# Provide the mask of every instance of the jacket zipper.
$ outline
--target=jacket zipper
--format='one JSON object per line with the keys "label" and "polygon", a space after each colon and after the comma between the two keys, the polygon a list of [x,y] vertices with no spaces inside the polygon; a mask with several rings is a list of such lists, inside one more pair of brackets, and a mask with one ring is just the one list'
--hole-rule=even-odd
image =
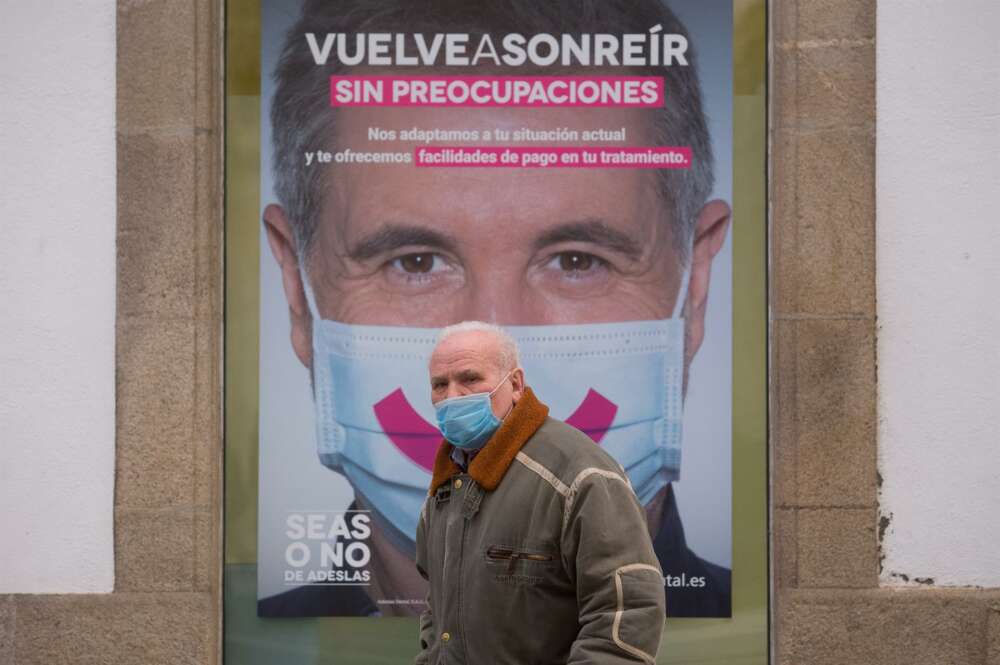
{"label": "jacket zipper", "polygon": [[507,569],[508,574],[513,574],[518,560],[521,559],[533,561],[552,561],[551,555],[515,551],[510,548],[497,547],[493,546],[487,550],[487,557],[496,560],[508,560],[509,562]]}

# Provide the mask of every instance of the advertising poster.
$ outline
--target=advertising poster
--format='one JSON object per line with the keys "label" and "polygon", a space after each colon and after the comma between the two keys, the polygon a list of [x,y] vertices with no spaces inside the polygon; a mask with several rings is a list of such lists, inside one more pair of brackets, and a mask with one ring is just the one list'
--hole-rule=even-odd
{"label": "advertising poster", "polygon": [[[441,327],[475,319],[503,326],[518,343],[526,382],[556,417],[580,429],[621,464],[639,500],[664,578],[668,625],[659,660],[666,663],[699,645],[693,626],[706,626],[705,655],[723,646],[749,663],[766,650],[766,515],[764,339],[763,7],[726,0],[647,0],[632,2],[415,2],[403,0],[265,0],[230,4],[227,72],[227,257],[226,662],[409,662],[417,651],[416,619],[425,608],[426,584],[414,565],[415,534],[439,442],[426,364]],[[738,183],[739,163],[757,170]]]}

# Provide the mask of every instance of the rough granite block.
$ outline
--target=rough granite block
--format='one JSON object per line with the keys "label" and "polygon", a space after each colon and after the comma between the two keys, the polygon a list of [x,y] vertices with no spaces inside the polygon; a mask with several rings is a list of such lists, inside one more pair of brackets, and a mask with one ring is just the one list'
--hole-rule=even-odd
{"label": "rough granite block", "polygon": [[119,134],[118,147],[118,313],[128,316],[143,315],[162,317],[190,317],[195,315],[194,293],[197,286],[195,216],[195,142],[192,135],[123,135]]}
{"label": "rough granite block", "polygon": [[776,508],[773,512],[772,530],[773,564],[772,573],[776,589],[793,588],[798,586],[798,510],[793,508]]}
{"label": "rough granite block", "polygon": [[14,596],[8,595],[0,596],[0,665],[15,665],[15,650],[14,637],[16,622],[16,612]]}
{"label": "rough granite block", "polygon": [[179,593],[139,594],[117,593],[105,595],[16,596],[18,618],[15,643],[18,665],[203,665],[214,661],[213,631],[216,620],[209,594]]}
{"label": "rough granite block", "polygon": [[777,623],[777,662],[782,664],[837,665],[977,665],[984,662],[985,650],[986,604],[984,595],[971,591],[941,591],[923,590],[901,591],[859,591],[787,590],[783,596]]}
{"label": "rough granite block", "polygon": [[876,2],[872,0],[783,0],[775,6],[774,16],[775,41],[779,43],[793,42],[802,43],[820,42],[824,43],[836,40],[856,41],[875,38],[876,23],[875,16]]}
{"label": "rough granite block", "polygon": [[831,130],[816,132],[789,130],[776,133],[775,141],[774,176],[772,182],[773,219],[772,236],[773,304],[779,315],[806,314],[821,316],[875,316],[875,142],[871,130]]}
{"label": "rough granite block", "polygon": [[876,532],[876,518],[874,509],[803,509],[798,510],[798,582],[800,587],[876,587],[878,583],[878,556]]}
{"label": "rough granite block", "polygon": [[188,319],[157,322],[119,321],[117,352],[117,435],[116,506],[128,508],[161,508],[180,505],[191,506],[193,501],[193,484],[194,338],[194,323]]}
{"label": "rough granite block", "polygon": [[194,512],[190,509],[179,508],[163,510],[117,510],[115,517],[115,592],[158,591],[193,591],[196,544]]}
{"label": "rough granite block", "polygon": [[774,453],[777,464],[775,498],[779,506],[850,507],[875,506],[876,497],[875,383],[873,323],[867,320],[782,319],[775,323],[776,363],[772,370],[780,404],[775,405],[774,438],[778,440]]}
{"label": "rough granite block", "polygon": [[1000,600],[990,604],[989,610],[987,632],[987,652],[986,665],[1000,665]]}
{"label": "rough granite block", "polygon": [[777,129],[795,128],[812,129],[855,127],[871,127],[875,120],[875,52],[873,44],[825,46],[816,48],[775,47],[772,60],[773,120]]}
{"label": "rough granite block", "polygon": [[191,0],[162,0],[142,1],[135,0],[118,2],[117,27],[117,65],[118,125],[120,130],[130,132],[152,127],[193,128],[195,119],[195,101],[196,71],[215,64],[201,61],[195,47],[195,2]]}

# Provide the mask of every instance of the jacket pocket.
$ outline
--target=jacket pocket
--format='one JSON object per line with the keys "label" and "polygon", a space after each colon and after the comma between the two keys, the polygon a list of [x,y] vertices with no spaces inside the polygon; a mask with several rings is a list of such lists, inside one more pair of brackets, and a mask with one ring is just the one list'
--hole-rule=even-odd
{"label": "jacket pocket", "polygon": [[513,575],[517,569],[518,562],[522,561],[537,564],[551,564],[554,560],[554,556],[548,553],[501,545],[494,545],[487,548],[485,555],[487,562],[504,567],[508,575]]}

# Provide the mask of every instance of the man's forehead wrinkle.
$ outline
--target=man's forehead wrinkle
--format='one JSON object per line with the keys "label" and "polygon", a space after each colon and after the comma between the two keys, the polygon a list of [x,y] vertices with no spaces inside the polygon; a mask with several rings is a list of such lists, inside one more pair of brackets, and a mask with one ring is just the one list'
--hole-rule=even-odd
{"label": "man's forehead wrinkle", "polygon": [[478,356],[472,357],[454,358],[441,361],[432,373],[432,380],[446,382],[452,378],[461,380],[473,378],[484,378],[488,372],[488,363],[485,358]]}
{"label": "man's forehead wrinkle", "polygon": [[489,334],[477,331],[456,333],[442,342],[434,352],[432,356],[432,364],[446,366],[449,372],[472,368],[481,373],[491,366],[497,364],[491,360],[500,356],[499,341]]}
{"label": "man's forehead wrinkle", "polygon": [[347,254],[348,240],[351,225],[354,221],[354,202],[350,193],[356,189],[349,184],[350,175],[349,169],[330,168],[327,175],[328,186],[321,189],[330,193],[325,194],[321,211],[321,220],[329,229],[333,246],[324,249],[340,258],[345,258]]}

